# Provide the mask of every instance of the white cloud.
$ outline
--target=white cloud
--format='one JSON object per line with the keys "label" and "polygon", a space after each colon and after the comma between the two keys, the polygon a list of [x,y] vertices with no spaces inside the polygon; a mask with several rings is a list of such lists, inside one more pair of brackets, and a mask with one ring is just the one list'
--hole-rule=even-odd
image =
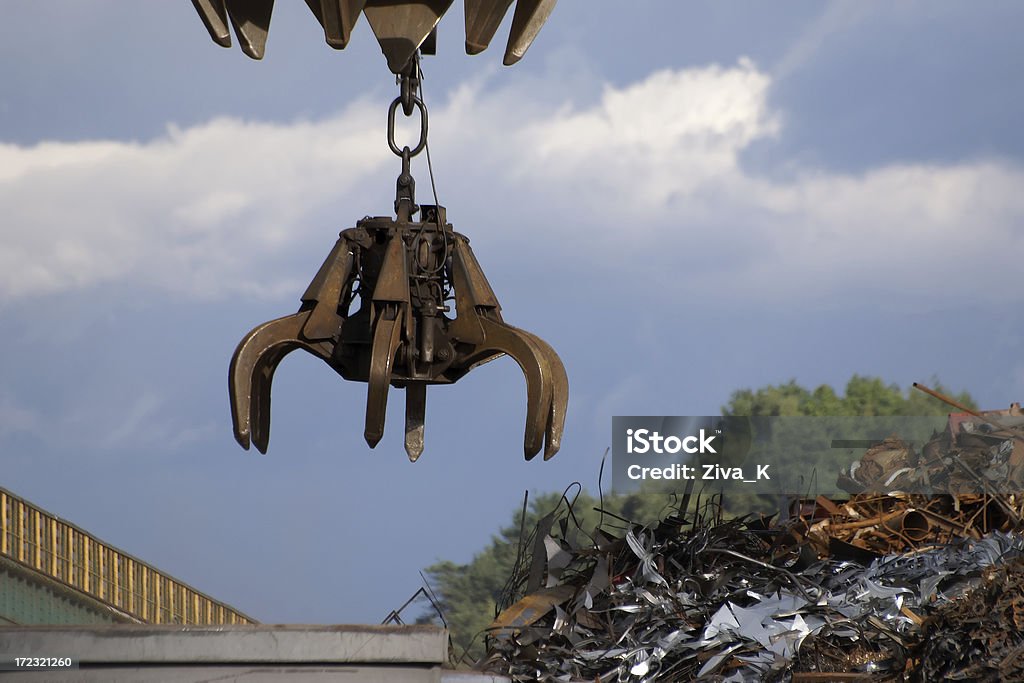
{"label": "white cloud", "polygon": [[[622,88],[607,86],[598,103],[582,108],[515,85],[491,92],[478,82],[463,86],[431,111],[431,144],[441,192],[451,214],[488,216],[508,233],[484,233],[522,249],[512,259],[530,251],[523,238],[536,238],[547,253],[590,264],[681,292],[721,296],[832,297],[870,287],[968,298],[981,295],[1020,298],[1010,280],[1024,222],[1024,171],[1008,162],[980,161],[951,165],[901,164],[850,175],[790,164],[785,178],[758,176],[744,168],[741,155],[752,143],[780,134],[783,113],[769,109],[770,77],[747,59],[734,65],[660,71]],[[330,119],[273,125],[222,118],[142,143],[112,142],[47,143],[28,148],[0,144],[0,299],[10,300],[112,282],[159,289],[186,296],[297,294],[311,273],[287,273],[280,254],[296,241],[316,240],[326,254],[334,230],[367,213],[384,213],[390,206],[366,199],[367,187],[387,197],[398,163],[383,146],[383,108],[360,102]],[[309,216],[337,203],[350,208],[330,226]],[[430,194],[426,174],[418,167],[420,198]],[[473,237],[481,229],[455,222]]]}
{"label": "white cloud", "polygon": [[[622,89],[608,88],[599,104],[577,112],[569,105],[553,106],[519,125],[507,110],[526,93],[475,102],[505,135],[497,146],[465,122],[475,114],[470,100],[448,111],[451,147],[468,128],[476,152],[483,147],[514,170],[506,175],[506,195],[523,197],[509,242],[529,236],[565,255],[567,267],[597,269],[639,283],[658,285],[655,291],[724,298],[786,299],[793,305],[810,300],[865,300],[864,291],[887,292],[881,303],[906,307],[976,300],[1020,300],[1015,254],[1024,246],[1024,170],[1007,161],[981,160],[950,164],[893,163],[854,175],[787,163],[785,177],[758,176],[744,167],[741,155],[751,143],[780,134],[782,114],[768,108],[771,79],[747,59],[734,66],[658,72]],[[473,163],[469,155],[450,165]]]}
{"label": "white cloud", "polygon": [[114,142],[44,143],[30,148],[0,144],[0,299],[15,299],[111,282],[125,282],[199,297],[241,291],[253,293],[272,292],[280,288],[279,276],[265,277],[260,268],[292,240],[299,240],[323,227],[326,246],[330,247],[332,226],[308,225],[302,219],[340,196],[353,193],[364,178],[382,165],[367,107],[360,102],[332,120],[276,125],[221,118],[183,131],[172,127],[164,137],[144,143]]}
{"label": "white cloud", "polygon": [[607,88],[598,106],[582,112],[562,111],[559,116],[526,125],[515,150],[525,152],[531,169],[543,168],[543,183],[587,180],[590,187],[609,190],[617,200],[623,179],[629,179],[630,209],[662,208],[669,197],[690,194],[711,180],[736,171],[737,152],[754,140],[776,133],[778,123],[767,111],[764,103],[770,80],[748,60],[741,60],[738,66],[727,70],[716,66],[700,69],[656,72],[640,82],[621,89]]}

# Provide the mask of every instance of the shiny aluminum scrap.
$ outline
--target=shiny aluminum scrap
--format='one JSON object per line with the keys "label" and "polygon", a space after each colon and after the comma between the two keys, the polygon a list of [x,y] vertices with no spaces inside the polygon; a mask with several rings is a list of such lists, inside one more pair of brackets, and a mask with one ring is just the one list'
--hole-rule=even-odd
{"label": "shiny aluminum scrap", "polygon": [[[413,461],[423,452],[426,387],[431,384],[452,384],[476,367],[505,354],[514,359],[525,374],[528,400],[524,441],[525,458],[532,459],[543,447],[545,460],[558,452],[568,401],[568,378],[559,356],[542,338],[503,322],[500,305],[465,237],[452,229],[443,206],[415,204],[415,182],[410,171],[410,160],[426,148],[427,110],[421,99],[414,95],[419,74],[417,62],[400,78],[401,94],[388,109],[388,146],[403,162],[396,186],[395,217],[366,217],[344,231],[302,297],[299,312],[258,325],[243,338],[233,356],[229,371],[229,392],[236,440],[247,450],[251,444],[265,454],[269,440],[272,379],[278,365],[288,352],[301,348],[323,360],[345,379],[369,383],[364,436],[371,449],[383,436],[389,386],[406,389],[405,449]],[[399,148],[394,140],[395,116],[400,104],[407,114],[420,110],[420,139],[414,148]]]}
{"label": "shiny aluminum scrap", "polygon": [[[327,44],[336,49],[345,49],[361,13],[365,14],[393,73],[401,73],[418,49],[431,54],[434,31],[453,0],[305,0],[323,29]],[[245,54],[254,59],[262,59],[265,50],[274,0],[192,0],[213,41],[224,47],[231,47],[229,21]],[[553,9],[557,0],[517,0],[504,58],[504,65],[514,65],[523,57]],[[465,0],[466,53],[476,54],[486,49],[513,0]]]}
{"label": "shiny aluminum scrap", "polygon": [[[1007,597],[1000,591],[1024,586],[1024,536],[995,530],[977,538],[957,537],[915,551],[853,559],[841,552],[821,560],[779,542],[791,538],[792,522],[769,525],[760,520],[738,519],[722,522],[717,517],[709,522],[670,517],[653,527],[630,525],[620,532],[600,528],[590,538],[567,517],[558,524],[544,517],[534,539],[532,557],[526,556],[511,581],[504,608],[489,628],[488,654],[477,667],[521,681],[705,681],[723,683],[855,681],[1020,680],[1024,602]],[[970,605],[976,598],[1002,612],[994,617]]]}

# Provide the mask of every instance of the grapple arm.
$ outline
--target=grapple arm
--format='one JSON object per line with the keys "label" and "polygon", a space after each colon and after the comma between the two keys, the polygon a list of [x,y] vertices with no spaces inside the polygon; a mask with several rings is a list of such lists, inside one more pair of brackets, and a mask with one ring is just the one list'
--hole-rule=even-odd
{"label": "grapple arm", "polygon": [[[373,448],[383,436],[389,386],[406,389],[406,450],[414,461],[422,451],[427,384],[452,384],[476,367],[507,353],[526,375],[527,411],[523,450],[528,460],[543,449],[546,460],[558,451],[567,408],[568,380],[560,359],[546,341],[503,322],[497,300],[465,238],[444,222],[442,207],[422,207],[432,218],[422,221],[370,217],[344,233],[305,292],[299,312],[257,326],[240,342],[230,365],[229,382],[236,440],[247,449],[252,442],[260,452],[266,452],[269,437],[271,384],[277,366],[289,351],[301,348],[320,358],[346,379],[368,383],[365,440]],[[445,315],[453,298],[456,304],[456,317]]]}
{"label": "grapple arm", "polygon": [[337,310],[351,276],[353,253],[349,240],[343,236],[337,243],[303,296],[301,309],[296,313],[258,325],[244,337],[235,350],[229,369],[229,390],[235,438],[247,450],[252,442],[261,453],[266,453],[269,441],[271,390],[274,373],[278,365],[289,352],[301,348],[327,362],[341,333],[342,321]]}

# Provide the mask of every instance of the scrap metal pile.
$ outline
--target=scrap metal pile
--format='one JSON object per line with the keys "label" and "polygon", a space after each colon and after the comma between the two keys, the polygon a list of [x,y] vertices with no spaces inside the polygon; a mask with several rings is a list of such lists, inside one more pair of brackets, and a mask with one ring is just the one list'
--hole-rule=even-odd
{"label": "scrap metal pile", "polygon": [[860,459],[839,475],[838,486],[853,494],[865,491],[930,494],[1001,493],[1024,491],[1024,438],[1019,430],[1024,424],[1024,417],[1019,404],[1013,403],[1008,410],[950,414],[946,430],[934,436],[919,451],[895,435],[874,446]]}
{"label": "scrap metal pile", "polygon": [[[886,493],[856,493],[846,502],[822,498],[791,503],[788,518],[780,521],[748,517],[724,521],[715,500],[684,516],[673,514],[651,528],[627,523],[616,529],[604,524],[589,536],[570,517],[557,524],[545,517],[511,581],[505,605],[489,630],[488,653],[479,667],[523,681],[838,681],[1024,680],[1024,536],[1020,532],[1024,498],[1006,494],[921,495],[894,490]],[[883,456],[906,446],[889,439],[867,452],[853,475],[878,467],[878,477],[897,482],[898,458]],[[922,449],[939,458],[968,457],[966,445],[957,442],[962,424],[951,420],[951,430]],[[978,477],[1007,464],[997,456],[1006,440],[984,446],[990,458],[974,470]]]}

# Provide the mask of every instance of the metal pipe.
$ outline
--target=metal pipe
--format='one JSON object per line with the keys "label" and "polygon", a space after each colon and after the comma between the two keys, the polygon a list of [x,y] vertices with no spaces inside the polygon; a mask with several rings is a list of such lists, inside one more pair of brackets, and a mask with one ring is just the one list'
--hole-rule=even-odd
{"label": "metal pipe", "polygon": [[914,382],[913,387],[946,403],[960,410],[978,418],[986,422],[1011,435],[1019,440],[1024,441],[1024,437],[1021,436],[1019,432],[1001,423],[991,416],[987,416],[951,398],[933,390],[919,383]]}
{"label": "metal pipe", "polygon": [[908,540],[917,543],[923,541],[928,538],[931,530],[931,525],[927,517],[920,512],[914,509],[906,511],[900,521],[900,533]]}

